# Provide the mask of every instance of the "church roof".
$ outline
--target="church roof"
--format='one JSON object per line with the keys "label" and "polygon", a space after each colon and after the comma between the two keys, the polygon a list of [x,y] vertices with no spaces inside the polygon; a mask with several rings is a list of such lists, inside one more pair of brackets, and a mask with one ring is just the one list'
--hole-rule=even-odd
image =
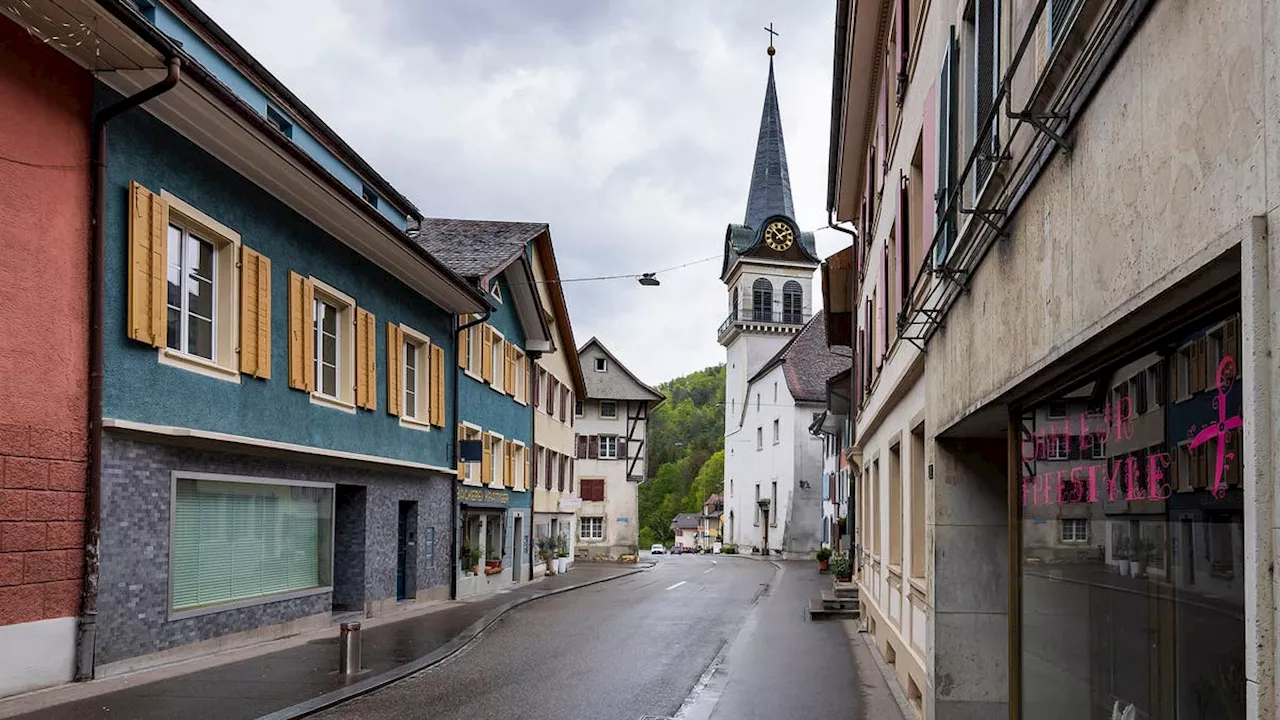
{"label": "church roof", "polygon": [[784,374],[790,394],[795,401],[825,402],[827,395],[827,379],[851,367],[852,359],[847,348],[839,347],[832,349],[827,346],[825,336],[825,312],[819,310],[807,324],[762,367],[750,381],[755,382],[780,364],[784,365]]}
{"label": "church roof", "polygon": [[752,228],[759,228],[765,219],[774,215],[783,215],[791,219],[795,216],[776,90],[773,62],[771,57],[768,79],[744,224]]}

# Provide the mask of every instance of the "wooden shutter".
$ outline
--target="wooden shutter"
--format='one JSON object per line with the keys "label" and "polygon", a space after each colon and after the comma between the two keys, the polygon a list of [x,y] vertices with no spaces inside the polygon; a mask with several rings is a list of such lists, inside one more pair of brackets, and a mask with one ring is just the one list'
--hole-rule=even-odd
{"label": "wooden shutter", "polygon": [[482,444],[482,453],[480,475],[480,484],[489,484],[491,477],[491,450],[492,438],[490,434],[486,432],[481,436]]}
{"label": "wooden shutter", "polygon": [[459,482],[465,478],[465,465],[462,461],[461,457],[460,444],[465,438],[465,428],[460,423],[456,425],[456,439],[454,451],[456,460],[456,475]]}
{"label": "wooden shutter", "polygon": [[553,417],[556,415],[556,402],[560,386],[559,380],[548,374],[548,414]]}
{"label": "wooden shutter", "polygon": [[897,30],[897,42],[898,56],[896,60],[897,88],[896,100],[899,105],[903,104],[907,85],[911,38],[909,0],[897,0],[895,23]]}
{"label": "wooden shutter", "polygon": [[530,480],[529,487],[536,489],[538,483],[542,449],[536,445],[532,447],[530,457],[530,473],[529,478]]}
{"label": "wooden shutter", "polygon": [[430,348],[430,384],[429,393],[430,401],[429,416],[431,425],[443,428],[445,424],[445,382],[444,369],[445,363],[444,348],[433,344]]}
{"label": "wooden shutter", "polygon": [[859,329],[858,334],[857,356],[856,360],[858,377],[856,379],[855,397],[856,399],[854,410],[855,415],[860,411],[862,404],[862,399],[866,384],[866,349],[865,345],[866,337],[866,333],[865,329]]}
{"label": "wooden shutter", "polygon": [[921,236],[918,240],[922,268],[928,261],[930,248],[936,229],[936,211],[933,223],[928,222],[929,197],[933,199],[935,207],[938,199],[937,175],[938,165],[937,96],[938,87],[936,82],[930,89],[924,103],[922,125],[921,148],[922,195],[916,200],[921,204],[920,209],[925,219],[921,224]]}
{"label": "wooden shutter", "polygon": [[[889,127],[889,104],[888,73],[889,61],[887,57],[880,67],[880,92],[877,102],[877,131],[878,163],[873,169],[876,180],[875,187],[879,189],[886,175],[887,164],[889,160]],[[882,196],[881,203],[882,208],[884,200]]]}
{"label": "wooden shutter", "polygon": [[514,487],[515,445],[509,442],[504,444],[504,459],[505,463],[503,484],[507,487]]}
{"label": "wooden shutter", "polygon": [[482,344],[481,363],[482,379],[487,382],[491,382],[493,375],[493,334],[491,326],[486,324],[481,326],[482,330]]}
{"label": "wooden shutter", "polygon": [[545,468],[544,487],[548,491],[552,489],[554,453],[549,448],[544,451]]}
{"label": "wooden shutter", "polygon": [[888,307],[889,301],[888,284],[889,278],[888,263],[890,257],[887,242],[882,247],[882,262],[880,283],[876,290],[878,303],[880,307],[881,333],[881,351],[877,357],[877,365],[882,364],[883,360],[889,353],[890,324]]}
{"label": "wooden shutter", "polygon": [[541,367],[535,366],[534,375],[534,379],[532,383],[532,403],[536,410],[540,402],[541,398],[542,390],[541,386],[544,372]]}
{"label": "wooden shutter", "polygon": [[558,455],[558,460],[557,464],[558,474],[556,488],[558,492],[563,492],[565,489],[567,462],[566,456],[562,455]]}
{"label": "wooden shutter", "polygon": [[357,406],[367,409],[376,409],[376,331],[375,318],[373,314],[361,308],[355,308],[356,358],[355,371],[355,393]]}
{"label": "wooden shutter", "polygon": [[898,301],[900,310],[906,310],[910,305],[909,300],[912,277],[912,269],[909,262],[912,239],[910,232],[910,216],[911,211],[909,193],[909,177],[906,172],[900,172],[898,188],[897,216],[896,221],[896,245],[898,269]]}
{"label": "wooden shutter", "polygon": [[569,403],[569,392],[567,386],[561,385],[560,391],[561,399],[561,404],[559,414],[559,419],[562,423],[566,421],[567,413],[567,407]]}
{"label": "wooden shutter", "polygon": [[572,493],[574,489],[575,471],[576,460],[570,459],[568,463],[569,467],[569,473],[568,490]]}
{"label": "wooden shutter", "polygon": [[576,458],[585,458],[587,454],[587,449],[586,445],[587,441],[587,437],[583,435],[576,435],[575,436]]}
{"label": "wooden shutter", "polygon": [[599,440],[597,435],[588,435],[587,455],[588,459],[598,459]]}
{"label": "wooden shutter", "polygon": [[629,458],[629,438],[620,434],[617,438],[618,448],[618,458],[625,459]]}
{"label": "wooden shutter", "polygon": [[956,147],[958,116],[958,81],[959,51],[955,27],[951,25],[939,83],[937,135],[937,173],[935,181],[937,186],[935,219],[937,227],[941,229],[941,236],[934,250],[934,265],[939,268],[945,263],[955,232],[954,213],[947,212],[950,193],[955,184]]}
{"label": "wooden shutter", "polygon": [[314,286],[311,280],[290,270],[289,276],[289,384],[291,388],[309,392],[315,390],[314,343]]}
{"label": "wooden shutter", "polygon": [[129,246],[129,264],[127,313],[128,317],[128,337],[155,347],[165,347],[167,343],[167,262],[168,201],[132,180],[130,186],[130,207],[128,224]]}
{"label": "wooden shutter", "polygon": [[269,379],[271,370],[271,303],[270,260],[247,247],[241,246],[240,306],[240,371],[260,379]]}
{"label": "wooden shutter", "polygon": [[400,417],[404,414],[403,401],[403,390],[401,386],[405,360],[402,356],[404,344],[403,330],[389,321],[386,326],[387,346],[387,410],[390,415]]}
{"label": "wooden shutter", "polygon": [[466,361],[470,338],[470,329],[465,330],[459,330],[458,334],[457,353],[457,362],[460,369],[467,369],[467,363]]}
{"label": "wooden shutter", "polygon": [[504,380],[505,392],[514,397],[516,388],[515,376],[516,372],[516,351],[514,346],[509,343],[504,344],[505,351]]}

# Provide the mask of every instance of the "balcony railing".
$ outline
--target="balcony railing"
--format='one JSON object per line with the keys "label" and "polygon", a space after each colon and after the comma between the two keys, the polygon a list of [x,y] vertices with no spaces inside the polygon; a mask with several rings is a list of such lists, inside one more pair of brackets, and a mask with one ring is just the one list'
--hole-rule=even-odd
{"label": "balcony railing", "polygon": [[731,312],[719,329],[718,334],[722,334],[730,327],[736,323],[753,323],[787,325],[803,325],[809,319],[806,313],[799,311],[782,311],[765,308],[754,308],[752,309],[741,309],[736,312]]}

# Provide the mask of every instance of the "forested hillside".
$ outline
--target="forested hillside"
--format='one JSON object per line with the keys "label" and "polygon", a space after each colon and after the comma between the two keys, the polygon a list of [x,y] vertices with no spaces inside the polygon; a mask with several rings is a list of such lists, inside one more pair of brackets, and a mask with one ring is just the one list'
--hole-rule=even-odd
{"label": "forested hillside", "polygon": [[649,478],[639,487],[640,543],[642,548],[657,542],[669,543],[673,537],[669,521],[680,512],[700,512],[703,503],[710,494],[722,492],[724,468],[723,436],[724,432],[724,398],[725,366],[717,365],[664,383],[658,388],[668,399],[654,410],[648,429]]}

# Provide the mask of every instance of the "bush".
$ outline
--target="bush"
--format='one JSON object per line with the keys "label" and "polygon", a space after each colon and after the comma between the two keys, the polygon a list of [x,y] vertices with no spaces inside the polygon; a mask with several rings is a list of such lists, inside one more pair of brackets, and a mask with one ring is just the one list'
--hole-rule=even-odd
{"label": "bush", "polygon": [[736,545],[724,544],[721,548],[721,554],[738,554],[738,549]]}
{"label": "bush", "polygon": [[843,555],[838,555],[831,560],[829,568],[832,574],[838,579],[846,579],[851,578],[852,572],[852,566],[848,557]]}
{"label": "bush", "polygon": [[830,548],[824,547],[817,551],[815,556],[818,562],[827,562],[832,557],[832,552]]}

